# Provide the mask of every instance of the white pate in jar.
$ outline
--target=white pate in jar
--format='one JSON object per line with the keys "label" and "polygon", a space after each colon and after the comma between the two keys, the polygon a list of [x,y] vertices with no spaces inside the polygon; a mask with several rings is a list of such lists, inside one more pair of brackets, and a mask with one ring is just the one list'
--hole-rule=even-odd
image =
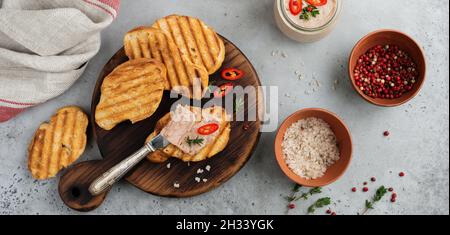
{"label": "white pate in jar", "polygon": [[[319,40],[327,35],[334,27],[341,12],[342,4],[341,0],[327,0],[325,4],[321,5],[320,4],[315,6],[308,3],[309,2],[314,2],[314,0],[310,1],[300,0],[294,0],[296,7],[298,3],[301,3],[301,8],[297,8],[295,14],[291,11],[290,6],[291,0],[275,0],[274,11],[277,25],[284,34],[293,39],[300,42],[313,42]],[[324,0],[316,0],[320,2]]]}

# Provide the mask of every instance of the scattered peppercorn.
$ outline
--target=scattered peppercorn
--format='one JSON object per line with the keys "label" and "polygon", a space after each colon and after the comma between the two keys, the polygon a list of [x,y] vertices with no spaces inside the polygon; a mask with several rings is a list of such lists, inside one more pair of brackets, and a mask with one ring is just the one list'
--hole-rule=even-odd
{"label": "scattered peppercorn", "polygon": [[365,182],[364,181],[363,185],[367,185],[369,183]]}
{"label": "scattered peppercorn", "polygon": [[369,191],[368,187],[364,187],[363,190],[363,192],[368,192]]}
{"label": "scattered peppercorn", "polygon": [[393,192],[394,190],[391,186],[388,190],[389,192]]}
{"label": "scattered peppercorn", "polygon": [[356,192],[357,190],[356,186],[355,188],[354,186],[351,190],[353,191],[351,192]]}
{"label": "scattered peppercorn", "polygon": [[336,216],[336,214],[337,213],[333,212],[332,211],[331,216]]}
{"label": "scattered peppercorn", "polygon": [[375,182],[376,180],[375,176],[374,178],[373,176],[371,179],[372,182]]}
{"label": "scattered peppercorn", "polygon": [[382,134],[386,137],[390,135],[390,132],[388,131],[386,131]]}
{"label": "scattered peppercorn", "polygon": [[326,212],[327,214],[331,214],[332,212],[329,208]]}
{"label": "scattered peppercorn", "polygon": [[404,172],[400,172],[399,175],[400,177],[404,177],[405,175],[405,173]]}

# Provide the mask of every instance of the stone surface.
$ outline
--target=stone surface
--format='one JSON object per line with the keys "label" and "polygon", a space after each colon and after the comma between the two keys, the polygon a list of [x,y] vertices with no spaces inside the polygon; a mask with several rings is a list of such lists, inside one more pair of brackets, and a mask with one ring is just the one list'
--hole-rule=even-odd
{"label": "stone surface", "polygon": [[[161,0],[124,0],[117,20],[102,33],[102,49],[90,63],[84,75],[65,94],[37,107],[31,108],[8,122],[0,124],[0,214],[77,214],[62,203],[57,192],[57,179],[40,182],[34,181],[28,172],[26,148],[35,130],[41,122],[47,120],[56,109],[65,105],[78,105],[89,111],[91,94],[98,74],[104,64],[121,46],[123,34],[134,26],[150,24],[159,17],[174,13],[192,15],[201,18],[240,47],[253,63],[263,84],[279,86],[280,120],[299,109],[309,107],[322,107],[335,112],[343,118],[351,130],[354,140],[354,158],[346,174],[337,182],[323,189],[323,196],[331,196],[334,203],[331,208],[339,214],[356,214],[363,210],[365,200],[371,197],[377,187],[383,184],[394,187],[399,196],[396,204],[389,203],[386,196],[370,214],[449,214],[449,2],[430,1],[426,7],[418,0],[368,1],[344,0],[344,11],[339,23],[330,36],[317,43],[302,45],[288,39],[276,28],[272,16],[272,0],[183,1]],[[116,185],[102,206],[91,214],[285,214],[287,210],[284,196],[289,194],[293,185],[281,172],[272,153],[275,133],[264,133],[255,154],[243,169],[229,181],[215,190],[197,197],[185,199],[163,198],[149,195],[123,182]],[[419,96],[407,104],[396,108],[382,108],[370,105],[360,98],[352,89],[347,76],[347,58],[356,41],[369,32],[381,28],[399,29],[413,36],[424,48],[428,62],[427,80]],[[289,214],[305,214],[308,206],[320,196],[314,196],[308,201],[301,201]],[[95,143],[91,139],[82,160],[99,158],[99,153]],[[322,85],[314,93],[309,83],[315,77]],[[367,194],[361,191],[363,181],[368,181],[370,190]],[[298,70],[304,79],[299,81],[294,73]],[[335,80],[340,81],[335,90],[331,89]],[[385,129],[392,133],[388,138],[383,136]],[[399,171],[406,171],[406,177],[398,177]],[[378,177],[374,184],[369,181],[372,176]],[[351,192],[352,187],[358,187],[356,194]],[[272,52],[279,50],[281,54],[272,56]],[[323,215],[325,209],[316,212]]]}

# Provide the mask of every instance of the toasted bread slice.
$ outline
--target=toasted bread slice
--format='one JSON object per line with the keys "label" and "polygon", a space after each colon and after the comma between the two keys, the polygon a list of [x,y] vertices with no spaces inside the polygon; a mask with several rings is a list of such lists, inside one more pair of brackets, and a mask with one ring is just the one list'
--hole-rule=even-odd
{"label": "toasted bread slice", "polygon": [[188,56],[190,61],[199,66],[205,67],[209,74],[212,74],[219,70],[225,58],[225,47],[223,41],[212,28],[207,25],[202,21],[196,18],[192,17],[176,15],[170,15],[156,21],[153,25],[153,27],[160,29],[169,37],[172,39],[180,50],[182,54]]}
{"label": "toasted bread slice", "polygon": [[41,180],[53,177],[62,169],[68,166],[78,159],[85,150],[86,142],[86,129],[88,125],[88,119],[85,113],[78,107],[70,106],[59,109],[51,118],[50,123],[42,123],[37,130],[28,148],[28,166],[33,178]]}
{"label": "toasted bread slice", "polygon": [[153,58],[165,64],[167,71],[167,78],[165,82],[165,90],[173,90],[187,97],[199,100],[202,98],[207,89],[209,81],[208,71],[203,66],[198,66],[191,62],[187,56],[183,56],[171,38],[164,34],[161,30],[150,27],[141,26],[129,31],[124,38],[124,44],[125,52],[130,60],[141,58]]}
{"label": "toasted bread slice", "polygon": [[142,58],[123,63],[114,69],[104,80],[101,87],[101,95],[100,100],[96,108],[95,119],[96,123],[102,128],[106,130],[110,130],[118,124],[126,120],[130,120],[133,123],[143,120],[151,116],[157,109],[162,99],[164,88],[164,84],[166,77],[166,70],[164,65],[158,61],[152,59]]}
{"label": "toasted bread slice", "polygon": [[[171,144],[170,144],[162,150],[158,150],[148,155],[147,159],[152,162],[159,163],[165,162],[167,160],[171,157],[177,158],[185,162],[198,162],[210,158],[214,156],[220,152],[227,146],[230,136],[231,131],[231,127],[225,110],[221,107],[216,106],[211,108],[203,109],[191,107],[191,111],[201,117],[201,112],[210,112],[211,114],[216,113],[222,116],[222,120],[220,123],[219,131],[220,133],[215,140],[215,141],[204,147],[200,152],[193,156],[183,152],[177,147]],[[147,138],[146,142],[148,142],[158,134],[159,134],[164,127],[170,122],[171,118],[170,112],[168,113],[157,122],[154,132]]]}

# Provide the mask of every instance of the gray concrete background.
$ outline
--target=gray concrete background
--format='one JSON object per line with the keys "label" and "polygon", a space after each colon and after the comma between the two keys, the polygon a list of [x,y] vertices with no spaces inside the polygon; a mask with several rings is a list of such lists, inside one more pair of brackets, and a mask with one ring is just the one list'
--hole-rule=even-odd
{"label": "gray concrete background", "polygon": [[[331,208],[339,214],[356,214],[364,209],[364,201],[372,196],[379,185],[393,186],[399,194],[397,203],[391,204],[386,196],[370,214],[449,214],[449,1],[439,1],[395,0],[389,1],[367,0],[344,0],[344,11],[339,24],[330,36],[317,43],[302,45],[288,39],[275,27],[272,14],[272,0],[150,0],[123,0],[119,17],[102,35],[102,49],[90,63],[84,75],[65,94],[37,107],[31,108],[8,122],[0,124],[0,214],[77,214],[62,203],[57,192],[57,179],[39,182],[33,180],[26,167],[27,157],[26,148],[35,130],[41,122],[46,121],[57,108],[67,105],[78,105],[89,111],[91,94],[98,74],[104,64],[121,46],[124,33],[133,27],[152,23],[157,18],[174,13],[186,14],[201,18],[240,47],[253,63],[263,84],[279,86],[280,120],[299,109],[309,107],[322,107],[335,112],[343,118],[351,130],[354,140],[354,158],[346,174],[337,182],[324,188],[322,196],[330,196],[334,203]],[[264,133],[255,154],[243,169],[230,180],[216,190],[193,198],[183,199],[170,199],[149,195],[123,182],[115,186],[102,206],[91,214],[286,214],[286,202],[282,197],[289,194],[293,184],[281,172],[272,153],[275,133]],[[380,28],[398,29],[412,35],[424,48],[428,62],[427,80],[419,96],[407,104],[396,108],[383,108],[372,106],[361,99],[352,89],[347,77],[347,58],[354,44],[365,34]],[[371,193],[349,192],[353,186],[362,187],[362,182],[368,181],[371,176],[377,177],[377,182],[369,184]],[[95,143],[91,139],[82,160],[99,158],[99,153]],[[296,209],[289,214],[305,214],[308,206],[320,196],[316,196],[307,201],[298,201]],[[315,92],[311,92],[313,87],[308,84],[315,77],[323,85]],[[279,55],[272,56],[272,52],[277,50],[286,54],[286,58]],[[305,78],[300,82],[295,75],[297,69]],[[335,91],[331,88],[336,78],[340,82]],[[392,134],[386,139],[382,134],[387,129]],[[405,171],[407,176],[403,178],[398,177],[399,171]],[[323,214],[325,210],[319,210],[317,214]]]}

